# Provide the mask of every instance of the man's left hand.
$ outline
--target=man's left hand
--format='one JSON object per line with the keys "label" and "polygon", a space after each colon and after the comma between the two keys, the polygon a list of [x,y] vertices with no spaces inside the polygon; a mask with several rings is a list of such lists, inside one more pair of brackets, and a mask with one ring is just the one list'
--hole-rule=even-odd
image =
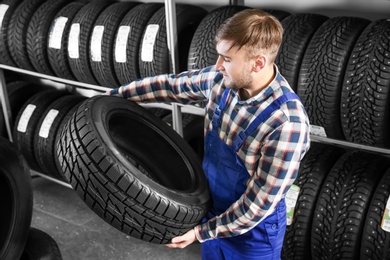
{"label": "man's left hand", "polygon": [[197,240],[195,235],[195,231],[192,229],[188,231],[188,232],[181,236],[175,237],[172,239],[171,244],[166,244],[167,247],[172,248],[184,248]]}

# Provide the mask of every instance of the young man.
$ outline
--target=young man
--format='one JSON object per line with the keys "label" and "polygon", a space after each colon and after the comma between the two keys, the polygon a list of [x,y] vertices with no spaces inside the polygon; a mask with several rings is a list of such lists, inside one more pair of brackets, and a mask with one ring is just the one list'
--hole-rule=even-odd
{"label": "young man", "polygon": [[202,243],[202,259],[280,259],[286,224],[286,213],[284,197],[296,177],[301,159],[309,148],[309,122],[303,106],[286,81],[280,74],[274,62],[282,40],[283,29],[279,21],[269,14],[251,8],[240,12],[225,21],[216,34],[216,47],[219,57],[215,66],[181,73],[177,75],[160,75],[139,80],[110,91],[109,95],[116,95],[138,102],[153,102],[157,101],[186,103],[207,101],[205,121],[205,152],[203,167],[209,183],[213,204],[203,223],[183,235],[172,239],[172,243],[166,246],[173,248],[183,248],[197,240]]}

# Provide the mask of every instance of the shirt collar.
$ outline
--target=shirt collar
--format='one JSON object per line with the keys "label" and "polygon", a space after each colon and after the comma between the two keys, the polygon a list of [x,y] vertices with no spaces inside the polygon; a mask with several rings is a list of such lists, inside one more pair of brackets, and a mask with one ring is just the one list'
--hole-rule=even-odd
{"label": "shirt collar", "polygon": [[258,103],[262,102],[270,97],[274,94],[277,89],[279,89],[285,80],[280,73],[278,68],[276,64],[274,64],[275,73],[275,77],[274,78],[269,85],[256,95],[244,101],[241,101],[237,92],[238,91],[232,91],[234,96],[238,99],[238,104],[243,105],[247,104],[251,104],[255,102]]}

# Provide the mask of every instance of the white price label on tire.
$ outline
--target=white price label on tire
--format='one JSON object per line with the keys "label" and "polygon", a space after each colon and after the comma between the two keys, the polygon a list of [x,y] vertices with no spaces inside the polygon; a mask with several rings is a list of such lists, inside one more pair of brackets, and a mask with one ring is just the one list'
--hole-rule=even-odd
{"label": "white price label on tire", "polygon": [[326,132],[324,128],[324,127],[319,126],[315,125],[311,125],[310,128],[310,134],[317,136],[326,137],[327,137]]}
{"label": "white price label on tire", "polygon": [[286,194],[285,200],[286,204],[286,205],[287,225],[291,225],[293,220],[295,207],[297,202],[298,196],[300,191],[300,187],[297,187],[299,186],[293,184],[290,188]]}
{"label": "white price label on tire", "polygon": [[4,19],[4,17],[9,7],[9,5],[1,4],[0,5],[0,29],[2,28],[2,24]]}
{"label": "white price label on tire", "polygon": [[47,113],[47,114],[44,119],[40,128],[39,135],[39,136],[43,138],[47,138],[48,136],[52,125],[59,112],[58,110],[52,109]]}
{"label": "white price label on tire", "polygon": [[68,18],[66,17],[60,17],[56,18],[49,33],[49,48],[60,49],[61,49],[61,45],[62,41],[63,33],[68,20]]}
{"label": "white price label on tire", "polygon": [[101,62],[102,58],[102,42],[104,31],[104,26],[100,26],[100,25],[94,27],[91,39],[91,55],[92,61],[99,62]]}
{"label": "white price label on tire", "polygon": [[151,24],[147,26],[144,36],[143,41],[141,55],[141,60],[145,62],[152,62],[153,60],[153,55],[155,42],[159,28],[159,24]]}
{"label": "white price label on tire", "polygon": [[388,199],[384,213],[382,217],[382,220],[381,227],[384,231],[389,232],[390,232],[390,196]]}
{"label": "white price label on tire", "polygon": [[30,119],[33,113],[36,108],[36,105],[30,104],[28,104],[24,110],[19,120],[18,127],[17,125],[17,130],[20,132],[25,133]]}
{"label": "white price label on tire", "polygon": [[118,32],[115,47],[115,58],[116,62],[121,63],[125,63],[127,60],[127,45],[128,39],[130,32],[131,29],[130,26],[120,26],[120,29],[119,27]]}
{"label": "white price label on tire", "polygon": [[68,49],[68,54],[70,58],[74,59],[78,59],[79,57],[79,45],[80,29],[80,25],[79,23],[75,23],[71,25],[70,34],[69,32]]}

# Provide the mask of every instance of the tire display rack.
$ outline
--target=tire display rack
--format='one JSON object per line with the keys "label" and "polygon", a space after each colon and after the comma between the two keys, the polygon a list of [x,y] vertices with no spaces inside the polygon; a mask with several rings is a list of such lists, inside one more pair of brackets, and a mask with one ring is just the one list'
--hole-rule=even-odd
{"label": "tire display rack", "polygon": [[[62,78],[45,74],[35,72],[6,65],[0,64],[0,99],[2,106],[5,120],[6,128],[9,138],[12,142],[12,129],[11,127],[13,119],[11,113],[3,70],[8,70],[59,83],[65,84],[84,89],[97,91],[103,93],[111,89],[109,88],[100,86]],[[176,15],[175,0],[164,0],[165,6],[167,33],[167,44],[170,55],[170,62],[174,73],[178,73],[178,53],[176,23]],[[175,103],[170,104],[160,103],[152,103],[150,104],[141,104],[141,106],[167,109],[172,111],[172,128],[182,136],[183,136],[182,113],[187,113],[202,116],[204,116],[204,109],[202,108],[191,105],[186,105]],[[311,137],[312,141],[317,142],[346,147],[378,153],[386,155],[390,155],[390,149],[371,146],[340,140],[327,137],[321,134],[321,129],[316,129],[312,129]],[[37,174],[66,186],[70,188],[70,185],[51,177],[32,170],[32,174]],[[229,5],[243,4],[243,1],[229,1]]]}
{"label": "tire display rack", "polygon": [[[368,144],[361,144],[351,140],[342,140],[337,137],[339,125],[333,124],[327,124],[335,128],[330,130],[325,127],[319,127],[323,118],[314,114],[307,113],[313,118],[311,130],[311,138],[313,142],[310,154],[304,158],[301,176],[296,182],[297,186],[303,188],[296,211],[299,221],[292,223],[287,233],[287,242],[284,247],[284,253],[300,253],[301,246],[299,243],[310,237],[308,233],[311,228],[314,213],[318,213],[330,205],[336,205],[335,198],[342,198],[349,203],[343,205],[346,213],[334,210],[334,214],[342,215],[341,219],[337,226],[343,226],[349,219],[344,217],[349,212],[354,212],[355,216],[365,216],[366,211],[371,220],[378,224],[373,226],[357,224],[351,227],[360,234],[365,227],[365,234],[371,235],[371,229],[378,227],[380,222],[380,216],[375,208],[367,210],[369,199],[363,191],[355,192],[353,178],[368,179],[369,181],[364,180],[364,190],[371,195],[379,177],[375,173],[384,171],[388,166],[388,159],[376,158],[378,154],[388,158],[390,154],[390,148],[383,148]],[[318,77],[311,69],[310,63],[314,56],[320,61],[325,59],[326,51],[318,52],[318,49],[325,50],[321,46],[324,42],[322,37],[341,24],[349,22],[358,24],[364,28],[369,22],[359,18],[349,19],[330,19],[326,27],[316,35],[316,39],[310,46],[305,57],[300,51],[307,45],[303,43],[295,51],[302,60],[302,64],[285,68],[281,67],[282,74],[296,86],[301,86],[298,90],[294,89],[301,97],[303,103],[307,102],[314,108],[323,101],[331,104],[335,95],[330,95],[330,100],[313,101],[311,98],[313,86],[298,78],[298,70],[301,66],[304,72],[309,71],[307,78]],[[18,119],[11,113],[9,96],[7,92],[6,81],[4,70],[11,71],[48,81],[53,84],[60,83],[73,91],[80,90],[94,91],[91,96],[96,96],[87,103],[91,106],[105,97],[96,97],[113,88],[104,87],[100,84],[88,83],[67,79],[63,76],[51,76],[42,71],[36,72],[22,68],[17,68],[11,65],[0,64],[0,100],[3,111],[6,131],[10,141],[17,140],[12,133],[13,120]],[[180,9],[176,9],[175,0],[164,0],[165,8],[166,39],[169,52],[169,64],[172,69],[172,73],[179,73],[178,31],[176,19],[180,14]],[[198,106],[173,103],[149,103],[140,105],[144,107],[157,108],[173,111],[169,123],[180,136],[185,137],[182,130],[186,128],[186,116],[196,115],[204,117],[204,109]],[[317,219],[313,221],[313,226],[317,229],[310,235],[314,237],[313,243],[308,242],[303,244],[313,245],[312,254],[320,256],[328,250],[321,242],[331,240],[337,240],[338,232],[333,232],[331,237],[327,238],[323,225],[334,228],[334,225],[319,218],[329,216],[317,214]],[[284,21],[284,26],[291,20],[299,23],[302,19],[313,20],[310,24],[313,28],[305,29],[313,32],[317,31],[319,25],[324,23],[328,18],[324,16],[315,14],[299,14],[290,16],[294,19]],[[50,176],[30,166],[30,173],[47,179],[69,188],[76,187],[69,180],[73,177],[73,173],[67,172],[67,182]],[[61,150],[61,158],[71,158],[66,152],[71,145],[65,141],[72,140],[80,141],[68,130],[62,140],[66,149]],[[388,187],[382,185],[375,194],[373,200],[379,203],[385,201]],[[353,253],[358,251],[355,243],[361,238],[354,236],[349,240],[354,246],[340,253]],[[359,209],[353,208],[353,203],[358,203],[352,198],[355,194],[364,197],[363,204]],[[352,42],[361,29],[358,25],[357,30],[347,37],[350,42],[346,42],[348,46],[352,46]],[[244,5],[244,1],[229,1],[229,5]],[[383,178],[387,186],[389,181],[390,171],[387,171]],[[334,120],[331,115],[338,114],[339,111],[328,112],[327,120]],[[336,187],[343,194],[333,194],[333,190],[326,187]],[[153,195],[153,199],[144,204],[155,203],[160,199]],[[372,247],[370,237],[365,241],[367,248]],[[289,36],[299,32],[299,25],[296,30],[290,30]],[[88,191],[78,187],[79,195]],[[180,214],[187,210],[175,206]],[[335,86],[342,82],[332,82],[327,85]],[[288,49],[293,44],[285,44],[282,48]],[[194,62],[194,68],[205,65]],[[309,37],[306,33],[306,38],[302,36],[301,41],[307,41]],[[301,229],[305,231],[295,233],[294,229]],[[215,28],[220,21],[213,20]],[[172,232],[176,232],[176,226],[172,225]],[[348,67],[350,72],[356,68],[352,66]],[[275,16],[284,16],[283,11]],[[91,120],[90,122],[86,121],[85,126],[96,120]],[[86,151],[77,151],[80,156]],[[290,23],[289,28],[294,27],[295,23]],[[143,207],[139,207],[139,212],[144,211]],[[67,162],[77,164],[77,160]],[[96,111],[89,108],[84,111]],[[318,205],[314,204],[318,197]],[[148,211],[148,215],[156,213]],[[160,208],[156,214],[161,214]],[[306,248],[306,254],[311,249]],[[144,131],[141,126],[139,132]],[[107,189],[108,193],[114,190]],[[329,88],[328,93],[334,89]],[[345,61],[342,66],[347,66]],[[157,138],[154,142],[161,141]],[[95,115],[101,115],[98,111]],[[125,161],[122,157],[119,161]],[[329,178],[325,175],[329,172]],[[123,103],[124,108],[128,105]],[[121,229],[110,223],[119,230]],[[320,92],[319,88],[314,90]],[[210,46],[204,49],[209,50]],[[287,57],[280,57],[281,60]],[[71,147],[75,149],[77,145]],[[144,170],[141,166],[140,171]],[[127,207],[124,203],[123,208]],[[363,153],[366,150],[368,154]],[[375,241],[379,240],[378,236]]]}

